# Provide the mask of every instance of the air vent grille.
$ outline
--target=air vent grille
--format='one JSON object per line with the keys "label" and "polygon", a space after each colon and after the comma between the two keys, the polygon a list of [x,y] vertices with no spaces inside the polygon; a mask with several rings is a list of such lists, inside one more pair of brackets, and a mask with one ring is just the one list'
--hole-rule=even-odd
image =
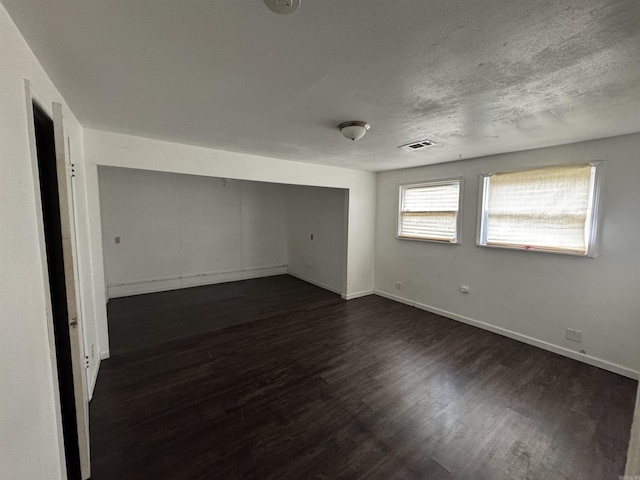
{"label": "air vent grille", "polygon": [[436,145],[436,143],[430,140],[427,139],[415,142],[397,147],[405,151],[415,151],[427,148]]}

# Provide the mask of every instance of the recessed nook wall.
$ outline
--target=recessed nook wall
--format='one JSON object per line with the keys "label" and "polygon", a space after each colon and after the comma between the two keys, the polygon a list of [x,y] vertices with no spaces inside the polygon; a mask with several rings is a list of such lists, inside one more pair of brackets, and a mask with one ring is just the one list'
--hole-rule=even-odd
{"label": "recessed nook wall", "polygon": [[114,297],[281,274],[287,271],[286,214],[285,185],[120,168],[100,167],[100,183],[103,241],[105,256],[105,273],[109,296]]}
{"label": "recessed nook wall", "polygon": [[288,273],[346,297],[347,221],[348,195],[345,189],[291,185],[113,167],[99,167],[99,175],[106,286],[110,298]]}

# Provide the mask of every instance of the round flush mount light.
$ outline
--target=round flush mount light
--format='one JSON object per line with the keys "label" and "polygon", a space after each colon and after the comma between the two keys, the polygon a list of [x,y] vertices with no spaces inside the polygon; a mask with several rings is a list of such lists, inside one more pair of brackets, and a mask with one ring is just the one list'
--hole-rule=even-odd
{"label": "round flush mount light", "polygon": [[264,0],[265,5],[273,12],[279,14],[284,14],[282,15],[290,14],[296,11],[300,5],[300,0]]}
{"label": "round flush mount light", "polygon": [[338,128],[344,137],[353,141],[357,140],[363,137],[366,133],[370,126],[367,122],[361,121],[348,121],[340,124]]}

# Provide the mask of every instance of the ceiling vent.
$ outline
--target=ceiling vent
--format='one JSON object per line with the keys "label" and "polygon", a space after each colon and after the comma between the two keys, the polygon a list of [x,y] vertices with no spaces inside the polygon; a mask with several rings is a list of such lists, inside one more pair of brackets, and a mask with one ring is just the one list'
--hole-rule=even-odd
{"label": "ceiling vent", "polygon": [[436,143],[430,140],[425,139],[420,141],[414,142],[397,147],[405,151],[410,151],[408,152],[420,150],[436,145]]}

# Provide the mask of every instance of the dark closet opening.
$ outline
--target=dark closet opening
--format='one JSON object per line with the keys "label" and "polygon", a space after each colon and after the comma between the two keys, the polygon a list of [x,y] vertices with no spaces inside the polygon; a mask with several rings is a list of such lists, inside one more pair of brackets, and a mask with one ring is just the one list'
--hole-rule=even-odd
{"label": "dark closet opening", "polygon": [[40,191],[43,218],[47,265],[51,299],[56,358],[61,407],[61,413],[65,456],[68,480],[81,480],[79,448],[73,378],[72,362],[63,253],[63,249],[54,135],[54,122],[34,101],[33,108]]}

